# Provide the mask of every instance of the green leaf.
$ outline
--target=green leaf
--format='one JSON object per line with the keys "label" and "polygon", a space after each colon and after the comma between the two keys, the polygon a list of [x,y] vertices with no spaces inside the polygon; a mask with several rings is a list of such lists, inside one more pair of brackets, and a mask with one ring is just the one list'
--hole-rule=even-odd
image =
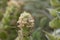
{"label": "green leaf", "polygon": [[44,33],[42,32],[40,27],[38,28],[33,32],[32,36],[33,40],[46,40]]}
{"label": "green leaf", "polygon": [[40,26],[43,27],[47,26],[49,21],[50,20],[46,17],[43,17],[40,21]]}

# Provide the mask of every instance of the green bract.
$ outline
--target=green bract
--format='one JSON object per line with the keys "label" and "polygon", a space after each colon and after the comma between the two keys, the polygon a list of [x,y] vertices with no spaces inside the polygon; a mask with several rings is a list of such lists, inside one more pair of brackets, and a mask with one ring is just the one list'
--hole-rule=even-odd
{"label": "green bract", "polygon": [[60,7],[54,9],[53,8],[49,8],[48,10],[51,15],[55,17],[57,16],[58,12],[60,12]]}
{"label": "green bract", "polygon": [[51,21],[49,22],[49,26],[54,29],[56,28],[60,28],[60,19],[56,17],[57,18],[55,18]]}

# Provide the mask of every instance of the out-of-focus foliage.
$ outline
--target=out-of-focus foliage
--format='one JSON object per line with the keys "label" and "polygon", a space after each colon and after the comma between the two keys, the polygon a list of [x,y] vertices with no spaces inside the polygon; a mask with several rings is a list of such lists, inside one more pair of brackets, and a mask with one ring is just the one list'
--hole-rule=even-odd
{"label": "out-of-focus foliage", "polygon": [[[16,37],[17,36],[17,21],[21,11],[20,11],[21,9],[20,7],[21,7],[21,5],[19,5],[19,8],[18,5],[15,4],[16,3],[16,1],[13,1],[12,2],[10,1],[10,2],[8,2],[8,6],[6,7],[6,10],[5,10],[6,12],[3,14],[3,17],[0,23],[0,30],[5,30],[1,32],[3,32],[6,31],[6,33],[3,33],[3,34],[1,33],[2,36],[1,37],[2,40],[14,40]],[[3,35],[6,35],[6,33],[8,34],[5,39]],[[3,38],[4,38],[4,39]]]}
{"label": "out-of-focus foliage", "polygon": [[[52,6],[52,9],[49,9],[49,11],[51,15],[55,17],[49,22],[49,25],[51,28],[54,29],[54,31],[52,31],[53,34],[50,34],[51,33],[45,32],[47,36],[48,40],[60,40],[60,34],[59,34],[60,32],[59,32],[60,30],[58,30],[58,29],[60,29],[60,4],[59,3],[60,3],[60,0],[50,0],[51,6]],[[57,30],[56,29],[57,29]],[[59,35],[59,36],[58,36]]]}
{"label": "out-of-focus foliage", "polygon": [[0,0],[0,20],[1,20],[5,11],[7,5],[7,1],[9,0]]}
{"label": "out-of-focus foliage", "polygon": [[56,7],[60,7],[60,0],[50,0],[51,6]]}
{"label": "out-of-focus foliage", "polygon": [[49,8],[51,9],[48,9],[51,15],[55,17],[57,16],[57,10],[55,9]]}
{"label": "out-of-focus foliage", "polygon": [[55,17],[57,17],[58,12],[60,12],[60,7],[57,8],[53,9],[55,8],[50,8],[48,9],[50,14]]}
{"label": "out-of-focus foliage", "polygon": [[49,21],[50,20],[46,17],[43,17],[40,21],[40,27],[43,27],[43,29],[46,25],[47,27],[47,25]]}
{"label": "out-of-focus foliage", "polygon": [[[3,40],[21,40],[19,39],[24,40],[60,40],[60,35],[59,37],[55,37],[56,35],[57,34],[59,33],[57,33],[55,34],[56,30],[56,29],[60,29],[60,0],[0,0],[0,39]],[[19,27],[16,26],[20,25],[19,26]],[[27,15],[29,16],[26,16]],[[32,27],[33,26],[35,27]]]}
{"label": "out-of-focus foliage", "polygon": [[44,33],[42,32],[40,27],[38,28],[33,32],[32,36],[33,40],[47,40],[45,37]]}
{"label": "out-of-focus foliage", "polygon": [[58,36],[58,34],[60,32],[57,32],[58,31],[60,30],[56,30],[56,32],[58,33],[55,34],[56,33],[51,34],[45,31],[43,32],[45,33],[47,38],[49,39],[47,40],[60,40],[60,36]]}
{"label": "out-of-focus foliage", "polygon": [[5,8],[7,5],[8,0],[0,0],[0,8]]}
{"label": "out-of-focus foliage", "polygon": [[60,19],[58,18],[54,18],[49,24],[50,27],[54,29],[55,28],[60,28]]}

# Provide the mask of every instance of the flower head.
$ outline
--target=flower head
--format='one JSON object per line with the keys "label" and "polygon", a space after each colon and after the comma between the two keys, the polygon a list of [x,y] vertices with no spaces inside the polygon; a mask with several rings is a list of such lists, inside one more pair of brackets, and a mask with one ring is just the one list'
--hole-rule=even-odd
{"label": "flower head", "polygon": [[15,5],[13,6],[21,7],[19,6],[24,4],[24,2],[23,1],[15,0],[11,0],[8,2],[8,6]]}
{"label": "flower head", "polygon": [[34,20],[31,14],[26,12],[23,12],[20,16],[18,22],[16,23],[19,23],[18,27],[33,27],[34,25]]}

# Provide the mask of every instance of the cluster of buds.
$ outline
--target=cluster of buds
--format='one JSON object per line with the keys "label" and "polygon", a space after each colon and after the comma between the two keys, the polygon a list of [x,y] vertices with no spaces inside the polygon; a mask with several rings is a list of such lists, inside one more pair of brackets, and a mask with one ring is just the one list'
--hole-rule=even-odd
{"label": "cluster of buds", "polygon": [[18,26],[19,28],[26,27],[34,27],[34,20],[31,14],[27,12],[24,11],[20,16],[18,22],[16,22],[20,24]]}

